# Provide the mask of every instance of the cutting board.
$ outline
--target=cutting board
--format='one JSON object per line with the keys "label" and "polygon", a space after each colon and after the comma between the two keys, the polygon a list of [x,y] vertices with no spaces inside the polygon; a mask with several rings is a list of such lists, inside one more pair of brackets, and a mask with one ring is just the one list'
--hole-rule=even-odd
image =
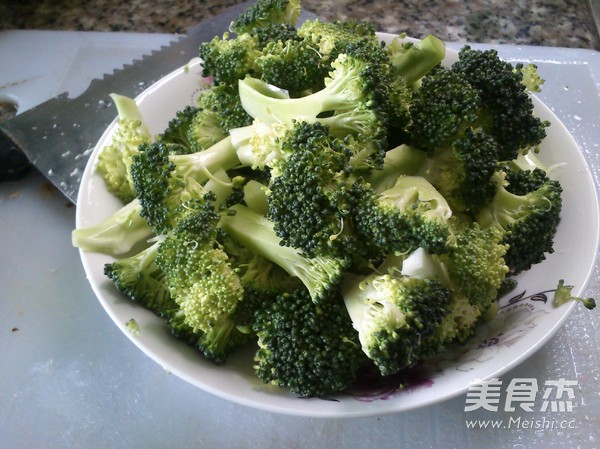
{"label": "cutting board", "polygon": [[16,106],[19,113],[64,92],[68,92],[70,97],[75,97],[85,91],[92,79],[98,78],[172,42],[177,36],[164,34],[46,31],[11,30],[0,32],[0,59],[2,66],[0,73],[0,102],[7,102]]}

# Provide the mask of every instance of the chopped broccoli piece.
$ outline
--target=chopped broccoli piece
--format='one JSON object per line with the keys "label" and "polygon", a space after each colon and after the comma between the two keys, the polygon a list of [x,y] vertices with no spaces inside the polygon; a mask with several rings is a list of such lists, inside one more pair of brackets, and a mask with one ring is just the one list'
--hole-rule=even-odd
{"label": "chopped broccoli piece", "polygon": [[142,144],[151,142],[152,137],[145,123],[139,108],[133,99],[121,95],[110,94],[118,112],[118,124],[109,144],[103,148],[98,156],[98,161],[96,169],[106,183],[107,189],[121,200],[125,204],[131,202],[136,196],[131,178],[130,169],[133,156],[138,153],[138,147]]}
{"label": "chopped broccoli piece", "polygon": [[301,0],[257,0],[255,4],[249,7],[231,22],[229,29],[239,35],[246,33],[253,34],[256,30],[276,24],[289,25],[294,26],[301,12]]}
{"label": "chopped broccoli piece", "polygon": [[231,182],[219,180],[216,174],[239,165],[239,161],[228,137],[207,149],[199,152],[188,154],[172,154],[168,145],[161,143],[140,146],[140,154],[135,156],[132,166],[132,178],[141,207],[141,215],[146,218],[159,234],[173,226],[176,219],[174,212],[180,204],[190,199],[202,197],[206,191],[205,185],[210,181],[214,181],[208,190],[215,191],[220,202],[230,194],[232,187]]}
{"label": "chopped broccoli piece", "polygon": [[497,187],[496,194],[491,203],[480,211],[476,216],[476,220],[484,229],[492,227],[499,229],[504,235],[503,242],[510,246],[505,257],[511,275],[527,270],[533,265],[545,260],[545,254],[553,252],[554,239],[560,219],[560,213],[562,205],[562,189],[560,183],[554,180],[547,180],[537,189],[523,195],[519,195],[509,192],[506,185],[506,175],[504,171],[499,171],[492,177]]}
{"label": "chopped broccoli piece", "polygon": [[374,363],[384,376],[393,374],[417,362],[421,344],[431,335],[447,313],[451,298],[451,291],[436,280],[411,278],[407,276],[384,274],[371,274],[359,279],[350,276],[345,284],[343,293],[345,304],[354,326],[358,333],[363,351]]}
{"label": "chopped broccoli piece", "polygon": [[237,304],[243,297],[244,292],[239,277],[231,266],[227,254],[217,242],[218,227],[220,220],[220,216],[216,209],[214,194],[208,193],[200,200],[190,200],[182,205],[186,212],[184,217],[180,219],[175,228],[170,231],[158,248],[155,264],[165,273],[166,283],[171,296],[185,314],[185,322],[195,331],[210,332],[213,326],[233,313]]}
{"label": "chopped broccoli piece", "polygon": [[311,295],[303,286],[287,294],[278,295],[274,301],[266,303],[258,312],[253,328],[257,335],[259,348],[255,356],[255,367],[258,377],[266,383],[289,389],[293,393],[303,397],[322,397],[342,391],[356,379],[358,370],[365,362],[356,333],[341,300],[332,301],[317,305],[311,299]]}
{"label": "chopped broccoli piece", "polygon": [[572,296],[572,292],[573,286],[569,285],[565,285],[563,279],[561,279],[558,284],[554,296],[553,303],[554,307],[559,307],[564,304],[571,301],[578,301],[582,303],[586,308],[591,310],[596,307],[596,303],[595,299],[591,298],[584,298]]}
{"label": "chopped broccoli piece", "polygon": [[136,254],[104,265],[104,273],[114,284],[116,288],[128,298],[140,304],[144,307],[158,315],[164,310],[174,307],[175,303],[169,293],[165,280],[165,274],[155,263],[158,248],[160,244],[160,240]]}
{"label": "chopped broccoli piece", "polygon": [[232,215],[224,215],[221,219],[222,228],[235,240],[253,252],[271,261],[279,266],[292,276],[299,278],[308,290],[313,301],[320,303],[327,299],[340,283],[346,264],[343,259],[320,257],[309,258],[305,256],[297,249],[280,245],[281,241],[273,229],[273,223],[264,216],[252,211],[247,207],[239,204],[231,207]]}
{"label": "chopped broccoli piece", "polygon": [[487,122],[486,130],[497,140],[501,148],[500,160],[510,160],[515,159],[521,149],[538,145],[546,135],[546,128],[549,124],[536,117],[533,111],[533,102],[523,82],[523,72],[514,68],[511,64],[500,59],[495,50],[478,51],[469,46],[464,46],[459,52],[459,60],[452,65],[452,70],[460,75],[478,91]]}
{"label": "chopped broccoli piece", "polygon": [[109,216],[99,222],[92,225],[75,229],[72,233],[72,242],[73,246],[87,251],[96,252],[117,256],[121,256],[145,244],[154,234],[154,230],[142,215],[142,208],[138,199],[134,199]]}
{"label": "chopped broccoli piece", "polygon": [[394,38],[388,48],[391,61],[397,76],[403,79],[410,87],[419,81],[435,67],[439,65],[445,57],[446,51],[445,43],[433,35],[429,35],[417,42],[406,41],[399,37]]}
{"label": "chopped broccoli piece", "polygon": [[358,233],[375,247],[381,249],[386,253],[401,253],[410,252],[420,247],[424,248],[433,253],[442,253],[446,251],[451,237],[451,231],[448,221],[452,215],[452,211],[443,196],[425,179],[419,176],[400,176],[392,187],[380,193],[367,189],[363,193],[354,212],[354,219]]}
{"label": "chopped broccoli piece", "polygon": [[194,106],[186,106],[185,108],[177,112],[175,117],[170,120],[167,127],[162,133],[157,136],[157,141],[167,144],[173,145],[170,149],[176,148],[175,152],[183,154],[198,151],[194,142],[190,137],[190,129],[192,128],[196,115],[198,112],[198,108]]}
{"label": "chopped broccoli piece", "polygon": [[247,33],[242,34],[234,38],[228,33],[224,33],[221,38],[217,36],[210,41],[201,43],[199,49],[199,55],[202,60],[203,68],[203,76],[212,77],[214,85],[224,85],[235,86],[238,80],[243,78],[248,75],[257,75],[255,64],[255,60],[262,55],[257,38]]}

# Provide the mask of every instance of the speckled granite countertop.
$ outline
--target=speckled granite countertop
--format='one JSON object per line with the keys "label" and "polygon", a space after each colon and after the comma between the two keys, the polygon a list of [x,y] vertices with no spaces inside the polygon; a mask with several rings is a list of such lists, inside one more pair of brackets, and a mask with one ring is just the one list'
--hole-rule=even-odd
{"label": "speckled granite countertop", "polygon": [[[593,13],[595,0],[516,0],[508,1],[486,0],[465,1],[417,0],[304,0],[303,6],[323,19],[350,18],[372,21],[381,32],[404,32],[417,38],[432,32],[445,40],[490,43],[512,43],[516,44],[600,49],[600,41]],[[180,33],[202,20],[218,14],[240,0],[158,0],[151,2],[147,0],[96,0],[88,2],[81,0],[8,0],[0,3],[0,29],[44,29],[90,31],[124,31],[170,33]]]}

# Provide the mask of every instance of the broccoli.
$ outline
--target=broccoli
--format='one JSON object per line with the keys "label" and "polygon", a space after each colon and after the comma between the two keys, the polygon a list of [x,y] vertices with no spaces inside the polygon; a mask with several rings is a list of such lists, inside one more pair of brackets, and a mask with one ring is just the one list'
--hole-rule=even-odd
{"label": "broccoli", "polygon": [[229,29],[238,34],[254,34],[257,30],[277,24],[294,26],[301,12],[301,0],[257,0],[255,4],[247,8],[230,23]]}
{"label": "broccoli", "polygon": [[[371,122],[361,125],[371,129],[378,129],[381,125],[379,120],[386,120],[385,114],[388,109],[388,89],[385,82],[387,76],[383,62],[384,56],[382,52],[362,45],[358,45],[339,55],[333,63],[330,75],[325,81],[325,87],[317,92],[298,98],[284,98],[280,95],[274,95],[272,86],[256,78],[248,77],[239,81],[239,91],[243,107],[252,117],[267,123],[289,123],[293,120],[301,119],[314,121],[322,114],[330,112],[346,112],[355,111],[359,113],[354,119],[347,114],[343,116],[343,122],[363,119],[365,109],[375,111],[375,123],[368,117]],[[332,129],[336,128],[335,117],[328,117],[328,124]],[[339,123],[343,130],[348,128],[347,123]]]}
{"label": "broccoli", "polygon": [[317,123],[311,124],[301,122],[285,135],[281,143],[282,150],[288,154],[287,158],[279,162],[277,176],[273,176],[269,185],[267,218],[273,222],[275,231],[282,241],[283,245],[298,248],[308,256],[342,257],[349,254],[355,255],[360,252],[360,246],[352,227],[350,214],[355,200],[354,178],[351,173],[352,146],[329,135],[328,128]]}
{"label": "broccoli", "polygon": [[[459,60],[453,64],[451,70],[463,77],[478,92],[483,110],[481,114],[482,120],[488,124],[484,127],[496,140],[500,147],[499,159],[503,161],[511,160],[517,157],[521,149],[538,145],[546,135],[546,128],[550,124],[536,117],[533,111],[533,102],[523,81],[523,71],[500,59],[495,50],[478,51],[468,46],[464,46],[459,52]],[[538,80],[535,84],[540,85],[542,80]]]}
{"label": "broccoli", "polygon": [[194,106],[186,106],[185,108],[177,112],[175,117],[170,120],[166,128],[162,133],[158,135],[156,141],[171,145],[172,151],[181,154],[192,153],[198,150],[195,143],[190,137],[190,130],[198,112],[198,108]]}
{"label": "broccoli", "polygon": [[165,274],[165,280],[171,296],[185,314],[185,322],[195,331],[209,332],[214,325],[231,314],[239,301],[243,298],[243,289],[239,277],[229,262],[229,257],[217,241],[218,229],[220,218],[215,202],[215,196],[210,192],[200,199],[189,200],[181,205],[185,212],[174,228],[170,230],[158,248],[155,263]]}
{"label": "broccoli", "polygon": [[262,215],[252,211],[246,206],[240,204],[231,206],[230,210],[233,214],[222,215],[221,224],[224,231],[241,244],[253,252],[273,262],[283,269],[292,276],[299,278],[308,290],[313,301],[320,303],[327,300],[338,286],[347,263],[342,259],[321,257],[310,258],[305,256],[297,249],[280,245],[281,241],[274,231],[272,222]]}
{"label": "broccoli", "polygon": [[366,181],[370,184],[373,190],[380,193],[394,186],[399,176],[409,175],[414,176],[421,172],[424,165],[427,159],[427,153],[409,145],[401,144],[385,152],[383,164],[380,169],[373,170],[365,176]]}
{"label": "broccoli", "polygon": [[235,86],[238,80],[243,78],[248,75],[259,75],[256,71],[255,60],[263,54],[258,46],[258,41],[256,37],[246,33],[240,35],[234,38],[229,35],[226,31],[221,38],[217,36],[210,41],[201,43],[199,47],[199,56],[202,60],[203,70],[203,76],[212,78],[215,86],[222,85]]}
{"label": "broccoli", "polygon": [[345,304],[354,326],[358,333],[362,349],[378,368],[383,376],[391,375],[417,362],[421,344],[433,333],[442,320],[447,315],[452,293],[437,280],[412,278],[398,274],[382,274],[374,273],[363,277],[347,276],[344,282],[343,295]]}
{"label": "broccoli", "polygon": [[160,142],[148,145],[141,145],[139,154],[135,156],[131,169],[133,182],[142,208],[141,214],[159,234],[173,226],[174,212],[180,204],[189,199],[201,197],[205,192],[205,183],[212,181],[211,187],[207,189],[216,192],[220,201],[227,197],[231,191],[232,185],[227,176],[225,180],[218,178],[217,173],[222,172],[239,165],[239,161],[228,137],[206,150],[189,154],[172,154],[171,150],[168,145]]}
{"label": "broccoli", "polygon": [[445,43],[433,35],[429,35],[417,42],[412,42],[404,40],[401,36],[394,38],[388,47],[391,63],[394,69],[396,76],[402,78],[408,86],[413,86],[417,83],[434,68],[440,64],[445,57],[446,49]]}
{"label": "broccoli", "polygon": [[454,212],[465,212],[474,214],[491,201],[496,192],[496,185],[492,178],[498,167],[499,148],[496,141],[481,129],[466,128],[462,136],[456,139],[449,147],[439,151],[424,163],[419,173],[431,182],[445,198]]}
{"label": "broccoli", "polygon": [[218,365],[224,364],[230,355],[238,349],[255,340],[254,336],[240,331],[235,320],[228,316],[211,326],[208,331],[204,332],[200,331],[194,331],[187,322],[185,312],[179,308],[172,308],[163,313],[163,317],[172,334],[177,338],[184,341],[190,346],[195,348],[207,359]]}
{"label": "broccoli", "polygon": [[293,393],[303,397],[325,397],[343,390],[356,380],[358,371],[366,362],[358,337],[341,299],[316,305],[311,299],[310,293],[302,286],[289,293],[278,295],[274,301],[267,302],[258,310],[253,328],[258,338],[259,348],[255,355],[255,368],[257,376],[266,383],[289,389]]}
{"label": "broccoli", "polygon": [[372,46],[379,46],[379,39],[372,24],[366,22],[347,20],[342,20],[330,22],[324,22],[317,19],[304,22],[298,29],[298,34],[301,38],[314,45],[318,49],[318,53],[322,56],[322,61],[323,65],[328,66],[337,58],[340,53],[345,53],[348,47],[354,45],[359,42]]}
{"label": "broccoli", "polygon": [[142,215],[142,208],[138,199],[134,199],[103,220],[90,226],[80,227],[72,231],[72,246],[88,251],[97,252],[117,256],[122,256],[146,244],[149,239],[154,236],[154,230]]}
{"label": "broccoli", "polygon": [[596,301],[592,298],[584,298],[572,296],[572,293],[571,293],[573,286],[569,285],[565,285],[564,279],[559,280],[554,296],[553,303],[553,307],[559,307],[564,304],[571,301],[578,301],[582,303],[586,308],[591,310],[596,307]]}
{"label": "broccoli", "polygon": [[160,316],[161,311],[173,308],[176,304],[171,297],[165,281],[165,274],[155,263],[160,241],[160,239],[147,248],[134,255],[105,264],[104,273],[114,284],[116,288],[128,298],[140,304]]}
{"label": "broccoli", "polygon": [[453,213],[444,198],[425,178],[418,176],[399,176],[393,187],[379,193],[365,187],[353,212],[356,229],[359,235],[374,246],[389,254],[410,252],[420,247],[424,248],[433,253],[442,253],[446,251],[452,238],[450,226],[448,222]]}
{"label": "broccoli", "polygon": [[522,195],[511,193],[506,184],[506,172],[499,171],[494,174],[493,179],[496,184],[497,190],[492,202],[477,213],[476,220],[484,229],[493,227],[504,233],[503,242],[509,246],[505,259],[507,264],[510,268],[510,274],[515,275],[530,268],[535,264],[545,260],[545,254],[553,252],[554,239],[560,219],[560,213],[562,205],[562,187],[558,181],[547,179],[539,188]]}
{"label": "broccoli", "polygon": [[262,55],[256,59],[255,63],[261,80],[266,83],[276,86],[289,92],[291,96],[301,96],[304,92],[308,92],[322,88],[324,79],[328,72],[328,68],[322,65],[320,55],[316,49],[304,40],[296,39],[292,39],[284,41],[280,40],[268,42],[262,50]]}
{"label": "broccoli", "polygon": [[143,119],[141,112],[133,99],[121,95],[110,94],[118,112],[118,124],[109,144],[103,148],[98,156],[97,171],[103,178],[106,183],[107,189],[125,204],[130,202],[135,198],[135,194],[130,173],[130,168],[133,156],[138,153],[138,148],[141,144],[150,142],[152,137]]}

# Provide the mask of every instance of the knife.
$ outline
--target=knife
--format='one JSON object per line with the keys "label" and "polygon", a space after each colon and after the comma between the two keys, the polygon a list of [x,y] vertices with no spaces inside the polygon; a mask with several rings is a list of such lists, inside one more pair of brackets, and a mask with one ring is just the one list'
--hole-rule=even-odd
{"label": "knife", "polygon": [[[0,123],[0,180],[15,179],[33,165],[72,202],[75,203],[82,175],[91,153],[103,132],[116,117],[116,112],[109,95],[115,93],[134,98],[151,85],[175,69],[184,65],[198,55],[199,44],[221,35],[228,30],[230,22],[255,1],[246,1],[230,8],[218,16],[206,20],[193,27],[183,36],[161,49],[99,79],[93,80],[87,90],[75,98],[69,98],[66,92]],[[314,19],[314,15],[304,11],[299,20]]]}

